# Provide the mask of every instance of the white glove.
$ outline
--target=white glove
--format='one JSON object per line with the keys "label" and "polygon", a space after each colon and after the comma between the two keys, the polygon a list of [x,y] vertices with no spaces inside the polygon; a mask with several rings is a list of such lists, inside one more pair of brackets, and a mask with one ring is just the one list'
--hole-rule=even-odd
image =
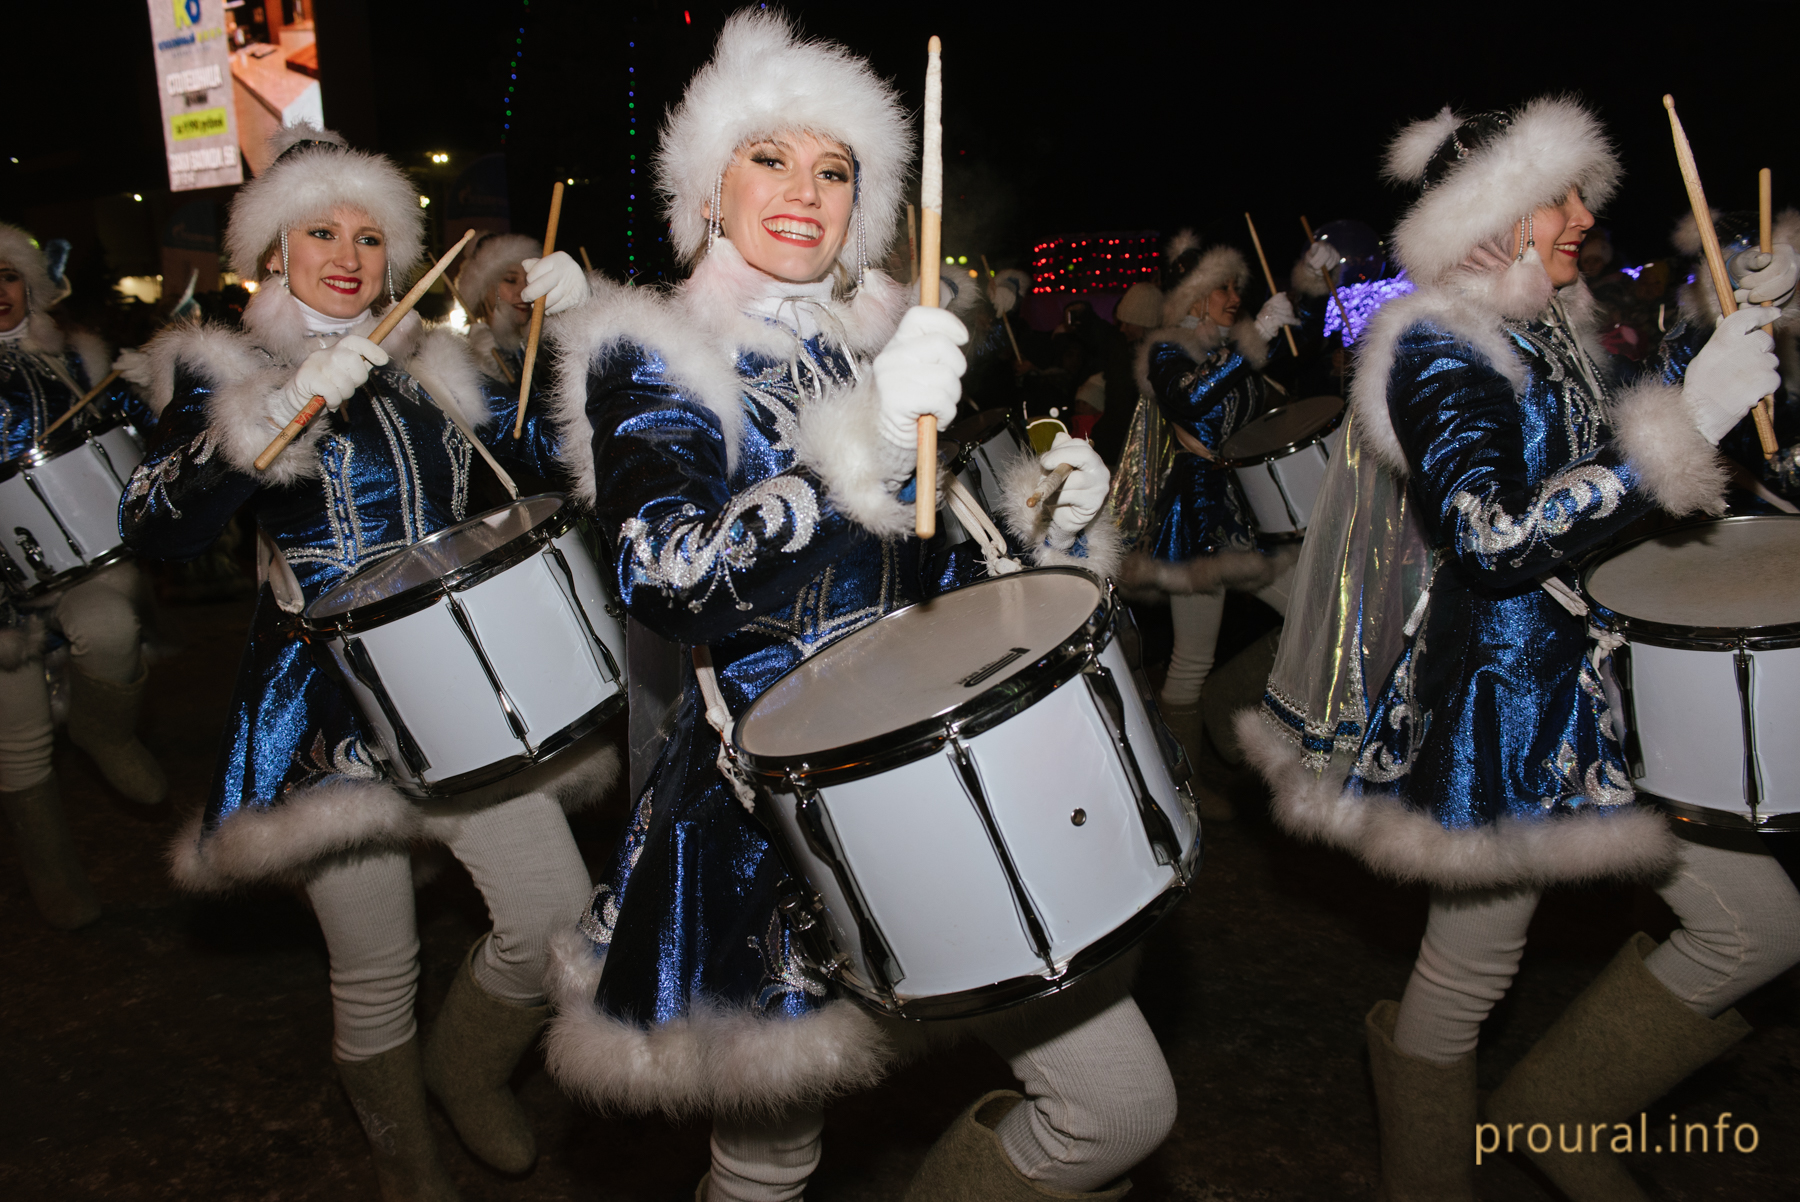
{"label": "white glove", "polygon": [[1772,251],[1747,250],[1733,256],[1728,263],[1728,273],[1735,282],[1735,298],[1740,305],[1760,305],[1771,301],[1779,308],[1791,300],[1800,276],[1800,256],[1793,247],[1782,243],[1774,243]]}
{"label": "white glove", "polygon": [[1301,320],[1296,314],[1290,301],[1284,292],[1277,292],[1260,309],[1254,323],[1259,334],[1266,340],[1272,340],[1275,334],[1284,326],[1297,326],[1301,324]]}
{"label": "white glove", "polygon": [[314,352],[303,361],[289,385],[269,399],[269,417],[282,428],[307,406],[314,395],[323,397],[328,410],[335,412],[367,379],[371,367],[389,363],[389,355],[368,338],[346,334],[331,348]]}
{"label": "white glove", "polygon": [[1315,241],[1303,257],[1303,264],[1314,273],[1322,274],[1336,268],[1341,261],[1342,257],[1334,246],[1325,241]]}
{"label": "white glove", "polygon": [[1057,498],[1052,520],[1054,526],[1072,535],[1080,534],[1092,522],[1106,501],[1111,476],[1102,458],[1088,442],[1073,438],[1066,433],[1057,433],[1051,448],[1038,459],[1045,472],[1067,463],[1075,469],[1066,479]]}
{"label": "white glove", "polygon": [[1684,380],[1683,398],[1696,429],[1714,445],[1725,436],[1761,397],[1779,389],[1778,361],[1773,351],[1773,338],[1760,327],[1771,315],[1759,306],[1741,309],[1719,322],[1711,338],[1691,361]]}
{"label": "white glove", "polygon": [[1018,304],[1018,293],[1013,287],[996,279],[988,288],[988,296],[997,313],[1003,316],[1007,314]]}
{"label": "white glove", "polygon": [[936,417],[940,430],[953,422],[961,393],[960,380],[967,366],[959,347],[967,342],[969,335],[959,319],[946,310],[914,306],[907,310],[891,340],[873,362],[873,375],[880,403],[879,428],[882,439],[893,446],[910,450],[917,446],[917,418],[928,414]]}
{"label": "white glove", "polygon": [[546,300],[545,312],[547,316],[562,312],[586,301],[591,293],[585,273],[566,252],[558,251],[543,258],[522,259],[521,265],[526,271],[527,283],[520,293],[521,300],[529,304],[541,297]]}

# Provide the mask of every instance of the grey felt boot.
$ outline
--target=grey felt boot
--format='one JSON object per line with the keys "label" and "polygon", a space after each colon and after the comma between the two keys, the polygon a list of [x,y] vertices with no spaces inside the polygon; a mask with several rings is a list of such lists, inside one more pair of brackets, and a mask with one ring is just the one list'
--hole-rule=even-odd
{"label": "grey felt boot", "polygon": [[427,1042],[424,1054],[425,1081],[432,1094],[443,1105],[460,1137],[473,1153],[498,1170],[515,1174],[529,1171],[538,1155],[530,1122],[510,1088],[509,1079],[521,1056],[533,1045],[549,1015],[549,1005],[526,1007],[493,996],[483,990],[472,974],[472,960],[489,936],[482,936],[464,958]]}
{"label": "grey felt boot", "polygon": [[147,668],[134,683],[124,684],[103,680],[73,666],[69,672],[70,708],[67,729],[73,743],[91,756],[109,784],[130,800],[147,805],[157,804],[167,796],[168,784],[164,771],[135,733],[148,673]]}
{"label": "grey felt boot", "polygon": [[1122,1198],[1131,1188],[1130,1180],[1122,1178],[1101,1191],[1076,1193],[1050,1189],[1023,1176],[1008,1157],[994,1128],[1024,1098],[1014,1091],[997,1091],[987,1094],[960,1115],[932,1147],[904,1194],[904,1202],[1040,1202],[1050,1199],[1108,1202]]}
{"label": "grey felt boot", "polygon": [[368,1139],[374,1159],[383,1202],[460,1202],[460,1195],[438,1155],[428,1113],[417,1038],[367,1060],[337,1063],[338,1072]]}
{"label": "grey felt boot", "polygon": [[1376,1197],[1382,1202],[1471,1202],[1473,1198],[1473,1157],[1476,1116],[1476,1060],[1473,1053],[1447,1066],[1403,1053],[1392,1041],[1399,1004],[1386,999],[1375,1004],[1364,1021],[1377,1101],[1380,1143],[1381,1183]]}

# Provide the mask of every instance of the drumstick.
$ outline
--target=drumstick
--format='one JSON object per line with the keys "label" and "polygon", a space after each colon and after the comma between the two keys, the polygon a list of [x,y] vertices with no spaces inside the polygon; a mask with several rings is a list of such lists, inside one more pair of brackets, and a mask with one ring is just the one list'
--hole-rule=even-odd
{"label": "drumstick", "polygon": [[490,353],[500,368],[507,382],[516,385],[517,381],[505,359],[497,348],[490,348]]}
{"label": "drumstick", "polygon": [[[1766,254],[1772,252],[1772,177],[1770,169],[1765,167],[1759,171],[1759,249]],[[1766,412],[1773,430],[1774,394],[1763,397],[1759,407],[1759,413]],[[1764,331],[1773,335],[1774,327],[1773,323],[1763,326]],[[1773,307],[1773,300],[1761,302],[1764,307]]]}
{"label": "drumstick", "polygon": [[[920,305],[935,308],[939,301],[940,272],[937,265],[940,253],[942,209],[942,79],[940,39],[935,34],[929,39],[925,94],[923,157],[921,179],[921,206]],[[915,533],[922,540],[936,535],[937,419],[928,413],[918,418],[915,490]]]}
{"label": "drumstick", "polygon": [[[1015,355],[1016,361],[1022,365],[1024,362],[1023,357],[1007,317],[1006,313],[999,313],[1000,317]],[[985,255],[981,255],[980,260],[991,287],[995,277]]]}
{"label": "drumstick", "polygon": [[[522,435],[531,384],[545,313],[546,297],[540,297],[534,301],[520,378],[519,402],[513,432],[514,440],[520,439]],[[565,185],[559,179],[554,186],[542,257],[547,257],[553,253]]]}
{"label": "drumstick", "polygon": [[[1258,236],[1251,214],[1246,211],[1245,215],[1249,230],[1272,296],[1279,292]],[[1292,355],[1297,359],[1298,355],[1297,346],[1290,326],[1283,325],[1283,329]]]}
{"label": "drumstick", "polygon": [[[1339,311],[1343,327],[1343,340],[1348,341],[1351,335],[1349,316],[1336,284],[1331,278],[1330,269],[1323,269],[1321,274],[1329,289]],[[1308,239],[1309,244],[1315,241],[1312,229],[1305,215],[1301,215],[1300,221]]]}
{"label": "drumstick", "polygon": [[910,203],[906,205],[908,241],[908,251],[910,260],[911,282],[915,283],[919,281],[919,250],[918,243],[916,210],[915,206]]}
{"label": "drumstick", "polygon": [[[477,233],[470,228],[433,266],[381,320],[369,336],[369,340],[377,344],[384,340],[413,308]],[[315,395],[308,403],[267,446],[254,462],[256,470],[265,471],[274,460],[325,408],[324,397]]]}
{"label": "drumstick", "polygon": [[592,273],[594,270],[591,260],[584,246],[577,247],[587,272]]}
{"label": "drumstick", "polygon": [[[1695,219],[1703,251],[1715,288],[1722,317],[1730,316],[1738,309],[1691,148],[1676,111],[1672,95],[1665,94],[1662,100],[1669,115],[1677,159]],[[1760,443],[1766,458],[1772,458],[1778,448],[1770,413],[1761,403],[1752,409]]]}
{"label": "drumstick", "polygon": [[1034,508],[1047,497],[1058,493],[1068,477],[1075,469],[1074,465],[1064,463],[1051,470],[1044,481],[1034,493],[1029,496],[1026,503],[1029,508]]}
{"label": "drumstick", "polygon": [[45,430],[36,441],[41,444],[53,433],[72,418],[111,385],[121,374],[120,370],[114,369],[92,389],[83,396],[68,410]]}

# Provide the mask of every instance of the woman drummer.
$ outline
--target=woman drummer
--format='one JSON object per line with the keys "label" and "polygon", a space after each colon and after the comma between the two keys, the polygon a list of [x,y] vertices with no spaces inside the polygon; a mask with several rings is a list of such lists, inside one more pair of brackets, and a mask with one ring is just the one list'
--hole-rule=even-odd
{"label": "woman drummer", "polygon": [[526,234],[487,234],[476,242],[456,278],[458,296],[471,307],[468,339],[478,367],[500,385],[515,388],[522,370],[526,336],[532,305],[523,298],[529,267],[535,265],[541,255],[541,243]]}
{"label": "woman drummer", "polygon": [[1547,1153],[1515,1141],[1574,1200],[1643,1197],[1612,1150],[1614,1129],[1742,1037],[1749,1028],[1728,1006],[1800,960],[1800,893],[1753,839],[1672,837],[1665,818],[1635,800],[1609,697],[1609,648],[1575,592],[1571,561],[1646,513],[1722,512],[1727,473],[1714,445],[1777,380],[1770,340],[1751,311],[1726,319],[1691,360],[1673,344],[1650,375],[1622,385],[1596,360],[1590,305],[1576,260],[1592,212],[1611,195],[1620,170],[1599,121],[1572,99],[1538,99],[1512,112],[1460,118],[1447,109],[1402,131],[1388,154],[1389,176],[1423,188],[1392,240],[1418,292],[1383,306],[1360,342],[1349,440],[1320,501],[1340,498],[1309,531],[1283,644],[1261,713],[1240,718],[1239,734],[1276,792],[1276,816],[1290,831],[1345,846],[1379,872],[1432,886],[1428,926],[1402,1002],[1378,1002],[1366,1022],[1381,1125],[1383,1189],[1391,1199],[1470,1199],[1478,1027],[1511,984],[1542,889],[1562,882],[1629,877],[1652,882],[1682,922],[1665,944],[1636,934],[1491,1096],[1485,1118],[1515,1136],[1536,1123],[1588,1133],[1575,1153],[1565,1136]]}
{"label": "woman drummer", "polygon": [[[69,738],[92,757],[109,783],[130,800],[149,806],[167,795],[167,777],[134,732],[148,675],[142,656],[137,602],[144,584],[134,564],[127,559],[28,600],[0,600],[0,804],[12,829],[35,904],[48,924],[70,930],[96,919],[101,909],[74,853],[51,763],[54,736],[43,658],[48,634],[66,639],[70,647]],[[31,451],[52,425],[109,372],[112,355],[99,339],[83,332],[62,332],[46,310],[59,298],[42,250],[25,230],[0,223],[0,458],[10,462]],[[119,383],[60,428],[57,437],[77,438],[127,415],[147,429],[148,416]],[[33,583],[22,575],[8,582],[8,592]]]}
{"label": "woman drummer", "polygon": [[[371,730],[347,692],[295,636],[298,611],[353,572],[465,518],[476,454],[451,414],[476,429],[496,454],[544,475],[557,450],[549,423],[533,418],[519,442],[489,408],[465,343],[447,329],[428,330],[410,313],[380,347],[368,339],[378,309],[421,256],[421,222],[415,189],[389,160],[349,149],[340,135],[303,125],[283,130],[272,144],[271,167],[235,195],[226,239],[235,271],[261,281],[238,331],[201,323],[159,334],[128,367],[162,417],[165,438],[130,480],[120,518],[128,543],[145,554],[177,559],[199,553],[241,505],[256,519],[263,580],[210,799],[170,849],[177,883],[211,893],[265,881],[298,883],[310,900],[328,942],[335,1023],[333,1057],[370,1138],[385,1199],[455,1197],[434,1147],[423,1094],[428,1084],[470,1149],[500,1170],[521,1173],[534,1163],[535,1140],[506,1080],[544,1020],[545,939],[585,901],[590,880],[568,828],[563,807],[591,802],[617,770],[611,748],[439,804],[409,802],[386,779]],[[418,951],[409,845],[441,841],[470,869],[495,923],[465,958],[422,1056],[414,1014]],[[586,280],[566,256],[551,256],[526,290],[558,310],[586,295]],[[330,408],[262,473],[252,461],[315,394]]]}
{"label": "woman drummer", "polygon": [[[799,1198],[819,1157],[822,1102],[882,1077],[892,1047],[873,1019],[805,965],[780,899],[791,889],[775,850],[720,768],[721,726],[812,651],[899,608],[974,577],[966,552],[916,540],[911,486],[918,416],[953,417],[966,333],[948,311],[911,307],[890,278],[864,265],[886,251],[910,154],[904,114],[892,90],[840,45],[798,39],[781,16],[747,11],[734,16],[663,131],[658,169],[677,248],[696,268],[673,294],[611,287],[558,322],[569,461],[591,437],[580,488],[594,503],[636,639],[653,633],[682,646],[685,682],[623,848],[578,930],[559,943],[548,1063],[570,1091],[609,1108],[713,1115],[712,1168],[696,1196],[714,1201]],[[1025,1007],[984,1028],[1028,1090],[984,1098],[937,1144],[909,1198],[1118,1197],[1118,1177],[1160,1143],[1174,1117],[1173,1086],[1156,1043],[1128,994],[1115,983]],[[1018,461],[1001,514],[1034,562],[1110,567],[1100,510],[1107,474],[1092,449],[1077,443]],[[1054,463],[1075,465],[1052,520],[1021,501]],[[710,716],[699,699],[701,678],[714,679],[722,701]],[[686,648],[708,649],[702,678]]]}
{"label": "woman drummer", "polygon": [[[1284,292],[1266,300],[1254,319],[1241,319],[1241,292],[1248,280],[1248,264],[1236,249],[1222,244],[1199,253],[1192,267],[1164,294],[1161,328],[1146,336],[1136,364],[1141,394],[1154,398],[1175,432],[1178,450],[1157,500],[1158,522],[1150,548],[1134,553],[1123,574],[1127,587],[1168,594],[1174,635],[1173,655],[1159,697],[1159,709],[1193,761],[1201,762],[1200,694],[1213,665],[1227,587],[1250,591],[1279,611],[1285,611],[1290,557],[1269,555],[1258,549],[1256,524],[1234,476],[1216,462],[1221,445],[1236,431],[1271,406],[1273,392],[1262,373],[1279,329],[1300,322]],[[1204,818],[1229,819],[1230,804],[1208,790],[1197,788]],[[1200,249],[1186,230],[1169,244],[1167,256],[1176,263]]]}

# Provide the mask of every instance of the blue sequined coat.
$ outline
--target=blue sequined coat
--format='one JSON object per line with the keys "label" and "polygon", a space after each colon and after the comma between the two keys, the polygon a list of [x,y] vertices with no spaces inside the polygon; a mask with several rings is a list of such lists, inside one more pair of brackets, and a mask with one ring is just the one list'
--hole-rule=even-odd
{"label": "blue sequined coat", "polygon": [[[868,361],[890,336],[905,300],[895,284],[874,272],[854,301],[833,300],[801,318],[746,317],[738,307],[748,268],[723,240],[690,281],[669,298],[643,289],[606,290],[557,329],[571,463],[577,431],[591,430],[590,495],[610,547],[619,594],[636,623],[683,648],[684,688],[624,842],[579,928],[557,950],[560,978],[548,1061],[567,1089],[604,1105],[681,1112],[752,1107],[771,1110],[875,1080],[886,1057],[869,1018],[804,968],[778,904],[793,887],[763,829],[719,773],[720,740],[700,710],[687,647],[707,644],[725,702],[735,715],[811,653],[905,605],[978,578],[983,568],[971,549],[914,539],[908,460],[877,436]],[[1038,563],[1090,562],[1086,540],[1058,546],[1029,524],[1021,498],[1001,516]]]}
{"label": "blue sequined coat", "polygon": [[180,882],[209,889],[302,870],[318,856],[365,844],[401,845],[423,834],[419,808],[386,784],[373,736],[348,693],[299,638],[294,617],[305,604],[355,571],[469,516],[472,474],[488,470],[439,404],[454,405],[508,466],[550,474],[557,451],[556,432],[543,412],[529,417],[524,440],[510,438],[510,397],[484,388],[461,340],[447,331],[426,331],[411,314],[383,344],[392,356],[338,411],[316,421],[262,474],[251,463],[275,431],[265,418],[265,398],[287,384],[300,360],[336,339],[308,335],[286,290],[268,287],[246,308],[243,331],[192,323],[165,332],[129,359],[128,374],[144,388],[162,418],[159,443],[133,476],[121,504],[121,525],[129,546],[147,556],[179,560],[201,554],[242,506],[255,518],[264,554],[261,587],[210,794],[197,826],[179,835],[172,860]]}
{"label": "blue sequined coat", "polygon": [[[1352,769],[1340,793],[1330,774],[1314,777],[1266,742],[1253,754],[1277,788],[1276,815],[1292,830],[1347,846],[1380,871],[1451,887],[1482,887],[1652,870],[1666,861],[1669,837],[1661,816],[1636,804],[1603,681],[1608,649],[1599,629],[1557,600],[1543,583],[1574,585],[1574,561],[1657,507],[1678,514],[1723,509],[1724,462],[1691,425],[1679,394],[1687,357],[1677,336],[1645,376],[1622,383],[1610,375],[1588,336],[1586,290],[1577,285],[1535,319],[1504,318],[1442,288],[1426,289],[1384,307],[1364,340],[1352,402],[1363,470],[1398,474],[1434,564],[1427,589],[1407,623],[1401,655],[1381,679],[1370,678],[1366,727],[1341,731],[1357,744]],[[1271,724],[1240,723],[1240,732],[1277,732],[1306,750],[1308,722],[1272,690],[1263,703]],[[1345,582],[1371,599],[1378,585]]]}

